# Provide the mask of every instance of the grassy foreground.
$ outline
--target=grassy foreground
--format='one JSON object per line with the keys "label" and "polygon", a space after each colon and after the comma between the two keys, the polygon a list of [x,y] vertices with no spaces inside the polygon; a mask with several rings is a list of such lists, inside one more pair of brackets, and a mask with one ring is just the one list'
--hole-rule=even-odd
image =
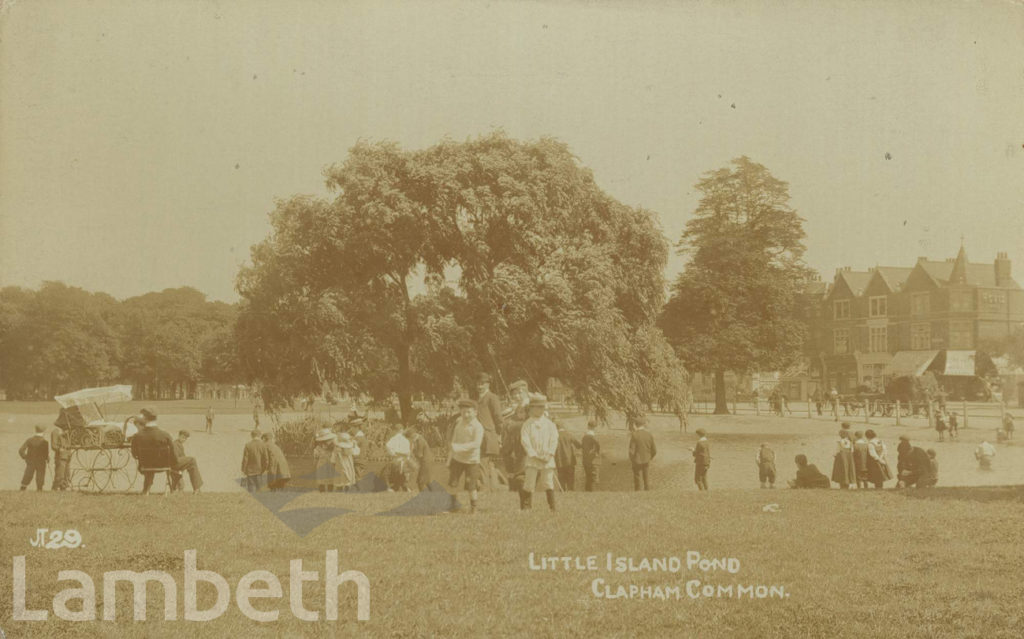
{"label": "grassy foreground", "polygon": [[[480,514],[391,517],[374,516],[405,501],[408,495],[304,495],[296,507],[343,507],[358,511],[322,524],[306,537],[296,535],[249,495],[91,496],[76,494],[0,493],[4,524],[0,529],[0,628],[10,637],[101,636],[105,637],[420,636],[526,636],[949,637],[1016,637],[1024,620],[1024,553],[1020,552],[1024,509],[1020,491],[987,491],[984,500],[963,500],[966,489],[939,491],[930,499],[911,499],[899,492],[777,491],[602,493],[560,495],[559,512],[553,515],[545,507],[520,515],[510,494],[486,495]],[[149,586],[148,622],[132,622],[131,587],[118,585],[117,622],[65,622],[52,615],[53,596],[78,582],[58,582],[58,570],[85,571],[96,582],[98,617],[102,614],[102,573],[114,570],[165,570],[178,583],[178,621],[164,621],[161,588]],[[199,569],[220,572],[232,588],[231,604],[223,617],[207,622],[182,621],[183,552],[197,549]],[[340,570],[361,570],[371,581],[370,621],[356,622],[355,588],[342,586],[337,622],[324,621],[323,569],[327,549],[338,549]],[[257,609],[281,611],[279,621],[261,624],[244,617],[235,603],[234,588],[242,574],[259,569],[277,574],[283,589],[282,600],[253,600]],[[695,579],[709,585],[780,585],[789,596],[781,598],[688,598],[684,584]],[[679,600],[601,599],[592,595],[591,582],[598,577],[614,589],[619,585],[680,586],[684,595]],[[52,611],[47,622],[12,621],[12,556],[26,556],[29,608]],[[289,560],[303,559],[303,569],[319,571],[320,579],[304,585],[305,608],[322,611],[320,622],[298,621],[289,610]],[[617,573],[604,570],[605,553],[632,558],[679,556],[683,571]],[[530,570],[530,554],[598,558],[599,572]],[[80,549],[41,550],[28,543],[39,527],[79,530],[85,542]],[[686,551],[740,560],[739,572],[687,570]],[[212,586],[200,585],[200,606],[212,601]],[[767,503],[778,503],[778,512],[763,512]]]}

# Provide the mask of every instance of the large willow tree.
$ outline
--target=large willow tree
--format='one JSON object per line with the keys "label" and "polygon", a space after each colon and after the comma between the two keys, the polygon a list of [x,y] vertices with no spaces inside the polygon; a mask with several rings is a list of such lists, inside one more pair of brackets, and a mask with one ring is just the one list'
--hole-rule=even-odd
{"label": "large willow tree", "polygon": [[283,398],[317,390],[325,381],[381,396],[395,391],[407,419],[415,391],[442,395],[458,381],[466,387],[475,373],[486,369],[502,379],[524,376],[538,386],[552,376],[572,387],[578,400],[601,416],[612,408],[636,414],[644,405],[681,392],[684,379],[680,364],[654,325],[663,300],[667,243],[651,212],[622,205],[603,192],[564,144],[548,138],[527,144],[498,133],[463,142],[445,141],[426,150],[410,152],[390,143],[358,143],[344,163],[326,169],[327,184],[337,195],[330,201],[300,197],[281,202],[271,217],[272,235],[252,250],[252,266],[242,270],[237,284],[244,301],[239,326],[244,365],[269,393]]}

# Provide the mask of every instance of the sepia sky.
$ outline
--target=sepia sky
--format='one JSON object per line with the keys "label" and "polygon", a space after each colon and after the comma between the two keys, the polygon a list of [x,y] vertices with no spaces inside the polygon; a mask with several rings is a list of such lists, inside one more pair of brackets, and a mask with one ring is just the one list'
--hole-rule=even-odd
{"label": "sepia sky", "polygon": [[[425,148],[447,135],[460,140],[499,128],[526,140],[549,134],[566,142],[607,192],[627,204],[653,209],[673,243],[697,203],[693,186],[702,174],[744,153],[790,184],[793,205],[806,220],[808,263],[829,280],[838,266],[911,265],[917,256],[954,257],[963,234],[970,260],[991,262],[997,250],[1010,252],[1017,280],[1024,282],[1024,4],[1017,2],[649,2],[120,2],[5,0],[0,21],[0,285],[34,286],[51,279],[123,297],[185,284],[217,299],[234,301],[234,277],[253,244],[267,236],[274,199],[299,193],[324,194],[322,168],[340,162],[357,139],[394,139],[407,148]],[[682,260],[673,256],[668,275],[678,272]]]}

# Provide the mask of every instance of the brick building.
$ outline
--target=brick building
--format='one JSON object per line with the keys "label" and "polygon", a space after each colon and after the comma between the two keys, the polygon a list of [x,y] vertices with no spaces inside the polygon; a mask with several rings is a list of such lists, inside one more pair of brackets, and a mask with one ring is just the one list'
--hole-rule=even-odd
{"label": "brick building", "polygon": [[1024,291],[1012,277],[1010,261],[1005,253],[998,253],[993,263],[970,263],[962,245],[957,257],[944,261],[934,261],[922,257],[911,267],[878,267],[865,271],[854,271],[847,267],[837,270],[834,281],[822,303],[809,344],[809,350],[816,350],[821,383],[848,394],[861,385],[882,389],[888,378],[931,370],[951,376],[973,376],[975,370],[991,365],[984,353],[978,353],[979,343],[1007,336],[1015,324],[1024,324]]}

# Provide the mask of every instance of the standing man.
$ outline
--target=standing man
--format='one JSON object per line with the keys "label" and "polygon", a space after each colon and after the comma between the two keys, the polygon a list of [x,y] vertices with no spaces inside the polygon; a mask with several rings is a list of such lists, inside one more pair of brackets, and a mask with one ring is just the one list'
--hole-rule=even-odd
{"label": "standing man", "polygon": [[598,481],[599,468],[600,462],[600,445],[595,435],[596,422],[593,418],[588,420],[587,433],[583,436],[581,446],[582,450],[583,466],[585,477],[585,491],[589,492],[593,491]]}
{"label": "standing man", "polygon": [[206,434],[212,434],[213,430],[213,424],[215,415],[214,410],[210,404],[207,411],[205,416],[206,420]]}
{"label": "standing man", "polygon": [[835,421],[839,421],[839,394],[837,389],[834,386],[829,393],[829,402],[833,415]]}
{"label": "standing man", "polygon": [[44,435],[45,427],[41,425],[36,425],[34,435],[27,439],[19,450],[19,456],[24,460],[26,465],[21,484],[20,490],[25,491],[34,477],[38,492],[43,490],[45,475],[45,471],[49,456],[49,446]]}
{"label": "standing man", "polygon": [[242,473],[245,477],[244,484],[248,492],[258,492],[262,486],[262,476],[269,466],[269,450],[261,438],[262,433],[258,429],[254,429],[251,433],[251,439],[244,447],[241,469]]}
{"label": "standing man", "polygon": [[411,442],[411,456],[417,467],[416,481],[418,489],[421,492],[427,489],[431,480],[430,466],[431,458],[431,451],[428,443],[426,439],[422,434],[418,425],[416,426],[410,426],[406,431],[406,438]]}
{"label": "standing man", "polygon": [[449,475],[449,485],[453,490],[451,502],[451,511],[457,508],[456,493],[461,480],[470,496],[471,513],[476,513],[478,492],[481,476],[480,462],[481,446],[484,439],[484,429],[476,416],[477,402],[467,398],[459,401],[460,416],[453,429],[450,448]]}
{"label": "standing man", "polygon": [[568,491],[574,491],[576,457],[575,450],[582,446],[571,433],[566,430],[563,423],[556,422],[558,433],[558,442],[555,457],[555,461],[558,478],[563,490]]}
{"label": "standing man", "polygon": [[280,491],[285,487],[291,478],[289,466],[285,455],[280,447],[276,444],[274,433],[269,432],[262,435],[262,439],[267,448],[269,464],[267,472],[268,488],[273,491]]}
{"label": "standing man", "polygon": [[485,430],[481,453],[481,468],[489,490],[493,490],[495,460],[501,456],[501,438],[503,430],[501,402],[497,395],[490,390],[491,376],[486,373],[481,373],[478,377],[477,384],[478,398],[476,410],[477,419]]}
{"label": "standing man", "polygon": [[538,394],[531,397],[529,408],[529,418],[522,424],[521,441],[525,453],[524,470],[524,498],[520,509],[527,510],[532,507],[532,495],[539,488],[545,491],[550,509],[555,511],[555,501],[553,479],[555,468],[555,454],[557,450],[559,437],[556,425],[545,416],[547,398],[543,395]]}
{"label": "standing man", "polygon": [[196,460],[192,457],[186,455],[184,445],[191,434],[186,430],[180,430],[178,437],[173,443],[173,447],[176,464],[174,470],[171,475],[171,491],[181,491],[183,487],[182,473],[187,471],[194,494],[198,494],[203,483]]}
{"label": "standing man", "polygon": [[642,414],[634,419],[634,428],[629,441],[629,453],[634,479],[634,491],[640,491],[642,482],[643,490],[650,490],[649,473],[649,464],[657,454],[656,447],[652,434],[646,429],[646,417]]}
{"label": "standing man", "polygon": [[525,451],[522,444],[522,425],[529,416],[529,405],[530,399],[526,382],[522,380],[517,380],[510,385],[510,400],[513,404],[510,414],[506,416],[506,431],[502,443],[502,450],[508,481],[509,490],[517,492],[520,498],[520,508],[524,508],[526,498],[523,486],[525,475]]}
{"label": "standing man", "polygon": [[143,408],[133,422],[140,430],[131,438],[131,448],[132,456],[137,459],[144,478],[142,494],[148,494],[152,486],[155,472],[142,469],[167,466],[174,468],[175,460],[172,436],[158,427],[155,410],[151,408]]}
{"label": "standing man", "polygon": [[66,490],[70,488],[70,464],[72,453],[70,435],[66,430],[58,425],[52,430],[50,446],[53,451],[54,459],[54,476],[51,490]]}
{"label": "standing man", "polygon": [[259,407],[258,404],[254,402],[253,407],[253,413],[252,413],[254,424],[254,429],[259,429],[260,423]]}
{"label": "standing man", "polygon": [[811,397],[811,401],[814,403],[817,415],[820,416],[822,415],[822,402],[823,400],[821,391],[819,388],[815,388],[815,390]]}
{"label": "standing man", "polygon": [[695,483],[699,490],[708,491],[707,478],[707,472],[711,461],[710,446],[704,429],[697,429],[698,440],[695,447],[690,449],[693,455],[695,470]]}

